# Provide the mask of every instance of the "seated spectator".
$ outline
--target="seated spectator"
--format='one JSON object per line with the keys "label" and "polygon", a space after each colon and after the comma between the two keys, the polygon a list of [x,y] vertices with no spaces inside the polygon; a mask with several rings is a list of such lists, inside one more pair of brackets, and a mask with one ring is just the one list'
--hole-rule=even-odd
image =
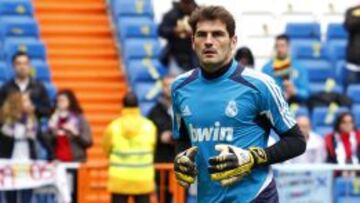
{"label": "seated spectator", "polygon": [[334,125],[334,131],[326,136],[325,139],[327,155],[326,161],[330,163],[349,164],[359,164],[360,154],[360,131],[356,130],[354,123],[355,123],[353,117],[348,111],[339,115],[336,119]]}
{"label": "seated spectator", "polygon": [[160,60],[165,66],[169,67],[170,73],[175,74],[179,74],[186,71],[196,67],[198,64],[197,58],[192,48],[192,41],[191,43],[192,32],[191,28],[188,22],[189,16],[196,8],[197,6],[194,0],[180,0],[180,2],[173,2],[173,8],[165,14],[159,26],[159,35],[167,40],[167,44],[161,54]]}
{"label": "seated spectator", "polygon": [[155,192],[154,173],[155,173],[153,161],[156,141],[156,127],[150,120],[142,116],[138,107],[138,102],[136,97],[133,93],[128,93],[123,100],[123,108],[120,117],[111,122],[106,129],[104,136],[102,145],[106,155],[109,159],[110,164],[109,168],[108,189],[112,196],[112,203],[126,203],[131,195],[134,197],[136,203],[150,203],[150,193]]}
{"label": "seated spectator", "polygon": [[[19,92],[10,92],[7,96],[1,108],[0,121],[1,125],[0,138],[0,158],[21,161],[27,161],[32,159],[36,159],[36,144],[38,125],[34,110],[34,107],[30,99],[28,94],[22,94]],[[5,198],[8,203],[13,203],[17,202],[24,203],[30,203],[32,196],[32,189],[27,189],[19,191],[5,191]]]}
{"label": "seated spectator", "polygon": [[56,159],[64,162],[82,162],[86,161],[86,149],[92,145],[92,139],[90,127],[83,115],[83,112],[80,106],[74,93],[70,90],[63,90],[58,92],[56,100],[56,108],[49,121],[50,137],[51,143],[54,150],[54,154]]}
{"label": "seated spectator", "polygon": [[323,138],[319,135],[312,131],[311,124],[309,118],[306,116],[300,116],[298,117],[297,118],[297,123],[304,135],[307,142],[307,145],[305,153],[293,159],[289,160],[289,163],[306,164],[317,163],[321,163],[325,162],[326,155],[325,148],[325,144]]}
{"label": "seated spectator", "polygon": [[2,106],[6,97],[12,92],[22,92],[20,93],[28,92],[33,103],[34,101],[35,113],[38,119],[45,117],[47,118],[51,112],[51,107],[47,91],[45,87],[42,82],[36,80],[31,77],[31,65],[29,56],[24,52],[19,52],[14,55],[12,60],[13,66],[15,70],[15,77],[4,84],[0,89],[0,106]]}
{"label": "seated spectator", "polygon": [[289,37],[286,35],[280,35],[276,37],[275,48],[276,53],[275,57],[272,59],[263,67],[262,72],[263,72],[273,77],[279,86],[283,89],[285,97],[289,103],[305,103],[309,95],[309,82],[307,70],[301,67],[295,60],[291,58],[289,48]]}
{"label": "seated spectator", "polygon": [[345,81],[347,85],[353,83],[360,83],[360,5],[357,5],[357,6],[350,8],[346,11],[345,18],[345,22],[344,26],[347,31],[348,31],[349,35],[349,39],[347,45],[347,50],[346,59],[347,63],[346,68],[346,76]]}
{"label": "seated spectator", "polygon": [[[164,77],[162,81],[163,87],[163,94],[160,98],[156,104],[151,110],[148,116],[149,119],[152,120],[157,128],[157,142],[155,154],[155,163],[172,163],[174,159],[175,155],[174,147],[174,143],[172,139],[172,133],[171,114],[170,116],[171,108],[171,99],[170,86],[174,79],[175,78],[169,75]],[[165,198],[165,202],[171,202],[171,195],[168,188],[167,188],[165,188],[166,192]],[[156,175],[157,189],[159,189],[160,183],[160,178],[158,172]],[[167,187],[168,183],[168,175],[165,176],[166,183],[166,187]],[[160,193],[158,191],[158,197],[160,197]]]}
{"label": "seated spectator", "polygon": [[239,62],[241,65],[246,67],[253,68],[255,67],[254,61],[254,57],[251,51],[248,47],[242,47],[237,50],[237,51],[234,58],[235,58],[235,60]]}

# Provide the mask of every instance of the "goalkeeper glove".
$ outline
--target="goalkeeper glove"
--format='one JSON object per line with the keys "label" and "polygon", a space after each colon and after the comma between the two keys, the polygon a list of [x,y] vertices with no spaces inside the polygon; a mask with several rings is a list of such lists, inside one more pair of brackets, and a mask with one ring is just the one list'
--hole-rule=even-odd
{"label": "goalkeeper glove", "polygon": [[248,150],[229,145],[220,144],[215,146],[215,149],[221,153],[218,156],[212,157],[208,160],[210,165],[208,169],[212,180],[216,181],[220,181],[221,185],[226,186],[230,185],[242,179],[242,177],[250,173],[253,167],[267,162],[267,157],[265,151],[261,148],[253,147]]}
{"label": "goalkeeper glove", "polygon": [[175,157],[174,164],[175,175],[178,183],[182,186],[185,187],[189,187],[195,180],[196,175],[197,177],[197,171],[195,163],[195,158],[197,151],[197,147],[192,147],[180,153]]}

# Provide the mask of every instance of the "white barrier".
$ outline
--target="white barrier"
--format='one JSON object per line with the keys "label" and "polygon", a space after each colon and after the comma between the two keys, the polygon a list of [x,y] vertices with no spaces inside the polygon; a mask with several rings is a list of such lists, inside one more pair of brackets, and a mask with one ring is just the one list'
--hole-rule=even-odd
{"label": "white barrier", "polygon": [[69,182],[67,178],[66,171],[69,169],[77,169],[80,165],[77,163],[47,162],[45,161],[12,161],[4,159],[0,159],[0,191],[25,189],[36,188],[47,186],[54,186],[57,190],[58,203],[71,203],[71,198]]}

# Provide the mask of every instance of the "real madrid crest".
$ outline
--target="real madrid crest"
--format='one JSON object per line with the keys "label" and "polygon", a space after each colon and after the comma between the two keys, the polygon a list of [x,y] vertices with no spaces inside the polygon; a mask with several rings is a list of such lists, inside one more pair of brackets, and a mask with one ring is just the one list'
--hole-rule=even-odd
{"label": "real madrid crest", "polygon": [[238,111],[238,107],[237,109],[236,101],[234,100],[230,100],[227,105],[225,111],[225,115],[231,118],[235,117],[236,115],[237,117]]}

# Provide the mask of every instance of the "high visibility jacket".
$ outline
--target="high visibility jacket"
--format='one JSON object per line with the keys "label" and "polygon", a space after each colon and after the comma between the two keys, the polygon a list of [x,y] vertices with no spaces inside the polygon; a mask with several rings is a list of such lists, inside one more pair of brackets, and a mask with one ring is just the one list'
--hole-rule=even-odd
{"label": "high visibility jacket", "polygon": [[154,165],[153,161],[154,157],[154,151],[156,139],[156,127],[151,121],[141,115],[138,108],[124,108],[121,116],[115,120],[107,127],[103,141],[103,147],[109,158],[109,167],[108,188],[110,192],[121,194],[144,194],[154,192]]}

